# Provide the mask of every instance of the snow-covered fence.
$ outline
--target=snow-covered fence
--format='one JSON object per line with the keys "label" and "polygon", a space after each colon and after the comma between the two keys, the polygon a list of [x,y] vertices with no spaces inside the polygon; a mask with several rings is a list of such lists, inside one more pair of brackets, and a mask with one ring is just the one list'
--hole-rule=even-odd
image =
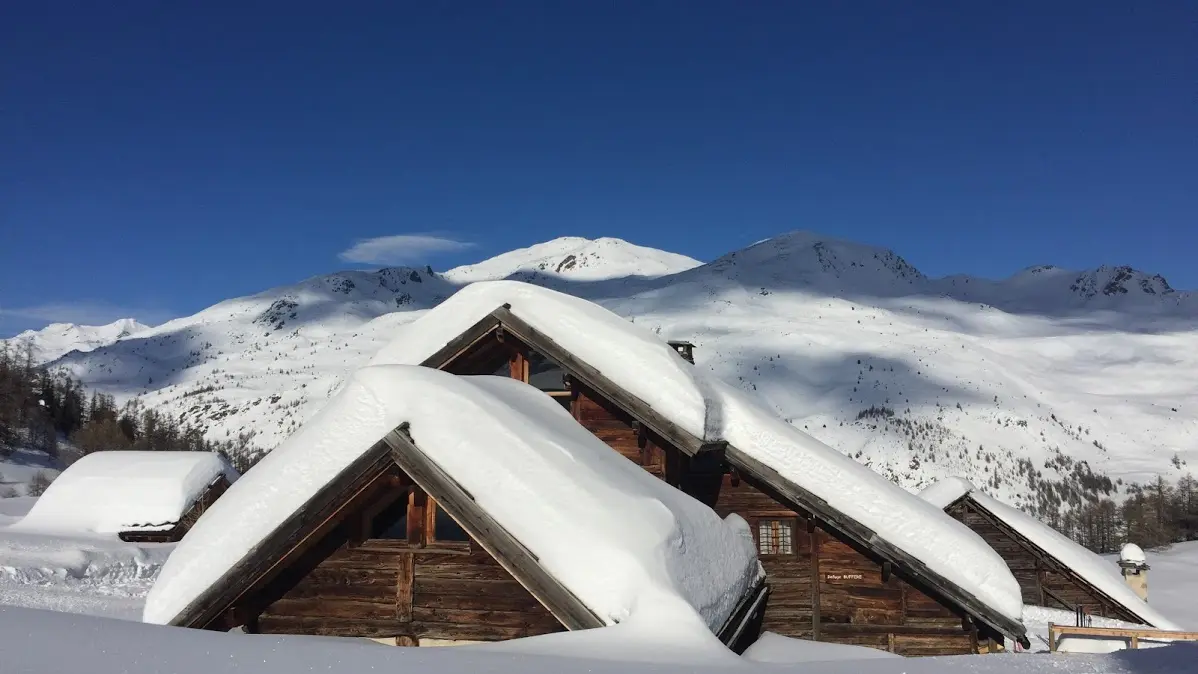
{"label": "snow-covered fence", "polygon": [[1133,649],[1139,648],[1141,639],[1157,642],[1188,641],[1198,641],[1198,632],[1187,632],[1153,629],[1147,628],[1141,629],[1092,627],[1060,625],[1049,623],[1048,639],[1050,652],[1057,652],[1061,637],[1068,636],[1091,638],[1103,638],[1122,639],[1129,642],[1129,647]]}

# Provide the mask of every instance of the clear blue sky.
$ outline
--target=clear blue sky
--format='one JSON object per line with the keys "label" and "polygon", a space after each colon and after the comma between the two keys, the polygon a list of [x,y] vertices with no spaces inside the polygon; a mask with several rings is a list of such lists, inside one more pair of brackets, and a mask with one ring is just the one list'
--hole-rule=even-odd
{"label": "clear blue sky", "polygon": [[607,2],[43,2],[7,3],[0,23],[0,335],[55,320],[101,320],[130,312],[149,321],[193,312],[214,302],[353,265],[337,256],[360,239],[428,232],[472,246],[427,251],[410,260],[443,268],[562,235],[614,236],[707,259],[779,232],[802,228],[893,248],[929,275],[963,272],[999,278],[1036,262],[1082,268],[1119,262],[1163,274],[1178,288],[1198,288],[1198,6],[1191,2]]}

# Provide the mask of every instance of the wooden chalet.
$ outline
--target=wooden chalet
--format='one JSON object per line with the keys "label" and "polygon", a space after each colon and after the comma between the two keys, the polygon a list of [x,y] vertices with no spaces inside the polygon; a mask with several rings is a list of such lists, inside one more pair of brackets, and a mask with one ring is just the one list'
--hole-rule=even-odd
{"label": "wooden chalet", "polygon": [[[172,625],[217,630],[239,627],[250,633],[297,634],[362,637],[400,646],[430,646],[497,641],[611,624],[542,565],[541,559],[476,501],[474,496],[416,445],[406,423],[387,434],[280,524],[246,556],[171,621]],[[717,635],[731,648],[743,651],[756,637],[755,619],[759,619],[766,591],[763,580],[746,592]]]}
{"label": "wooden chalet", "polygon": [[[1047,526],[979,492],[965,480],[953,479],[946,486],[956,491],[939,503],[948,514],[966,525],[990,545],[1006,562],[1019,583],[1025,604],[1035,605],[1172,629],[1162,623],[1153,611],[1127,588],[1119,577],[1116,567],[1052,530]],[[1030,527],[1039,527],[1040,545],[1026,534]],[[1064,552],[1072,559],[1061,559]],[[1056,548],[1052,552],[1044,546]]]}
{"label": "wooden chalet", "polygon": [[[912,556],[879,538],[875,532],[835,511],[823,500],[736,447],[723,442],[703,442],[513,313],[504,303],[420,364],[458,374],[500,374],[528,382],[556,399],[589,431],[645,470],[712,507],[721,517],[734,512],[749,521],[770,589],[761,629],[792,637],[874,647],[905,655],[965,654],[1001,650],[1005,636],[1027,644],[1022,624],[1001,614]],[[671,342],[680,357],[693,363],[692,344]]]}

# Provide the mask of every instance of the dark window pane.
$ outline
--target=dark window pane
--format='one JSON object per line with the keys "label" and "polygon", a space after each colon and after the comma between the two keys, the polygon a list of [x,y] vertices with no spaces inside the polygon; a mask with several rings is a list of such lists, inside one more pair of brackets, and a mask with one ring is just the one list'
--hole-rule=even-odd
{"label": "dark window pane", "polygon": [[566,390],[564,370],[538,353],[532,351],[529,356],[529,383],[540,390],[545,391],[561,391]]}
{"label": "dark window pane", "polygon": [[407,497],[401,497],[373,518],[369,538],[380,539],[392,539],[401,540],[407,538],[407,509],[408,501]]}
{"label": "dark window pane", "polygon": [[435,515],[435,531],[434,536],[435,540],[444,541],[469,541],[470,539],[466,531],[460,527],[460,525],[441,508],[438,506]]}

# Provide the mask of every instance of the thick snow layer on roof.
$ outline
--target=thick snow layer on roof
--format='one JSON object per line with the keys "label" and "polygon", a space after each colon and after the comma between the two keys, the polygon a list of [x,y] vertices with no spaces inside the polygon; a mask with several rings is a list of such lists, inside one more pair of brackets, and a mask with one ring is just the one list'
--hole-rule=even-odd
{"label": "thick snow layer on roof", "polygon": [[713,511],[628,462],[580,426],[562,407],[534,388],[509,378],[461,377],[422,367],[383,366],[360,369],[337,396],[310,422],[246,474],[195,525],[170,558],[146,601],[144,621],[167,624],[293,513],[387,433],[406,421],[416,445],[474,496],[477,503],[537,556],[544,568],[606,622],[623,621],[645,605],[699,613],[709,628],[717,631],[761,572],[747,525],[736,515],[722,521]]}
{"label": "thick snow layer on roof", "polygon": [[231,483],[238,478],[236,471],[218,454],[206,452],[142,451],[105,451],[86,455],[58,476],[23,519],[12,526],[12,530],[112,534],[123,531],[168,529],[173,526],[215,480],[223,474]]}
{"label": "thick snow layer on roof", "polygon": [[941,509],[946,508],[957,500],[973,491],[975,487],[971,482],[963,478],[954,476],[943,479],[923,489],[917,496]]}
{"label": "thick snow layer on roof", "polygon": [[1019,586],[1000,556],[965,526],[869,469],[790,425],[748,395],[696,369],[657,336],[591,302],[528,284],[505,281],[472,284],[410,324],[397,328],[395,338],[375,356],[374,364],[420,364],[500,305],[511,304],[510,311],[620,386],[651,405],[657,412],[695,436],[709,440],[725,440],[816,495],[841,513],[876,532],[877,536],[909,554],[1007,618],[1018,622],[1022,609]]}
{"label": "thick snow layer on roof", "polygon": [[942,492],[959,490],[961,483],[970,486],[967,492],[972,500],[1083,578],[1092,585],[1142,619],[1148,624],[1160,629],[1177,630],[1181,628],[1143,601],[1124,581],[1118,567],[1031,516],[1000,502],[977,489],[970,483],[959,478],[953,478],[953,484],[943,489],[937,489],[937,485],[933,485],[920,494],[921,498],[931,490],[931,497],[937,504],[943,500]]}

